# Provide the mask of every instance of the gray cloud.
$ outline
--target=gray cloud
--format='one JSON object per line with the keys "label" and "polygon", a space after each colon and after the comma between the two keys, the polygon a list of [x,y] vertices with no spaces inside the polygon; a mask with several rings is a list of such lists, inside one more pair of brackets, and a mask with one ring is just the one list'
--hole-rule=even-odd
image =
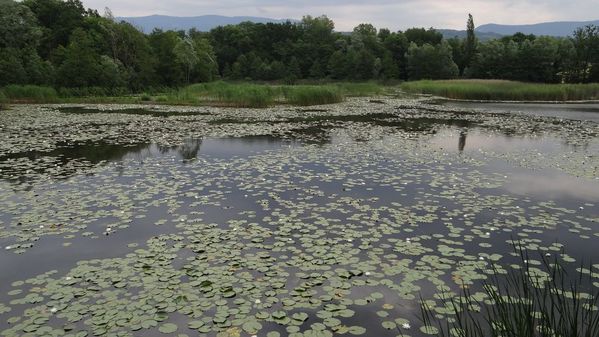
{"label": "gray cloud", "polygon": [[138,16],[156,14],[183,16],[191,16],[211,14],[234,16],[246,15],[279,18],[300,18],[305,14],[316,15],[325,14],[334,20],[338,30],[350,30],[359,23],[368,22],[378,27],[386,27],[393,30],[404,29],[413,26],[464,29],[467,13],[472,13],[477,24],[492,23],[517,24],[534,23],[544,21],[593,20],[599,19],[596,0],[565,1],[561,0],[523,0],[519,1],[505,0],[471,0],[459,1],[437,0],[377,0],[373,1],[345,0],[296,0],[286,1],[264,0],[221,0],[217,1],[195,0],[172,0],[168,1],[150,0],[83,0],[85,6],[101,10],[105,7],[110,7],[116,16]]}

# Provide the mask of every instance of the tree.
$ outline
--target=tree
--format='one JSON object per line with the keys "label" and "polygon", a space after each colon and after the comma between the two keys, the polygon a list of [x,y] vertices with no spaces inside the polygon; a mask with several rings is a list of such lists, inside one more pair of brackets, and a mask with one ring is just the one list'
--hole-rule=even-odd
{"label": "tree", "polygon": [[20,3],[10,0],[0,0],[0,86],[10,84],[52,84],[52,69],[51,65],[41,59],[36,50],[39,44],[42,33],[35,16],[28,7]]}
{"label": "tree", "polygon": [[11,0],[0,0],[0,48],[15,48],[19,49],[32,47],[37,49],[42,33],[37,23],[37,19],[28,7]]}
{"label": "tree", "polygon": [[576,52],[576,61],[574,70],[578,81],[582,82],[599,81],[599,26],[590,25],[578,29],[574,32],[573,41],[572,39]]}
{"label": "tree", "polygon": [[348,61],[348,57],[346,53],[340,50],[338,50],[333,53],[329,59],[328,67],[328,71],[331,77],[331,78],[339,80],[348,78],[350,73],[350,65]]}
{"label": "tree", "polygon": [[[470,13],[468,16],[467,29],[467,35],[466,39],[464,43],[464,50],[463,61],[460,67],[460,75],[463,75],[464,69],[470,66],[475,55],[476,51],[477,44],[477,40],[475,34],[475,27],[473,17]],[[457,64],[460,65],[460,63]]]}
{"label": "tree", "polygon": [[156,73],[160,84],[167,86],[178,86],[185,82],[186,75],[184,67],[181,67],[181,63],[177,59],[174,50],[182,37],[177,32],[171,31],[154,30],[149,37],[150,46],[152,47],[153,53],[156,58]]}
{"label": "tree", "polygon": [[179,38],[177,43],[175,46],[173,51],[178,61],[185,67],[186,71],[186,81],[189,85],[190,81],[190,76],[193,69],[195,67],[199,60],[195,47],[193,40],[189,36],[184,38]]}
{"label": "tree", "polygon": [[219,77],[218,64],[214,50],[208,39],[205,38],[200,35],[196,35],[194,38],[193,34],[191,37],[193,41],[198,61],[193,71],[193,81],[198,82],[209,82]]}
{"label": "tree", "polygon": [[418,46],[421,46],[425,44],[436,45],[440,44],[443,39],[443,35],[439,32],[432,28],[430,28],[427,30],[423,28],[413,28],[406,30],[404,34],[407,39],[409,43],[414,43]]}
{"label": "tree", "polygon": [[76,28],[84,28],[85,24],[85,18],[89,16],[98,16],[98,14],[89,10],[86,11],[80,0],[24,0],[23,4],[30,8],[37,18],[38,22],[43,28],[43,33],[39,50],[40,55],[45,58],[49,56],[51,52],[59,46],[65,46],[69,43],[71,35]]}
{"label": "tree", "polygon": [[125,83],[122,66],[107,55],[102,55],[98,49],[99,42],[102,38],[92,32],[78,28],[73,33],[71,37],[71,41],[64,50],[64,57],[62,63],[58,66],[57,83],[61,86],[75,88],[93,87],[95,86],[107,88],[112,88],[123,87]]}
{"label": "tree", "polygon": [[406,37],[403,33],[399,32],[400,33],[393,33],[384,40],[383,44],[386,50],[389,51],[392,59],[395,63],[398,69],[399,75],[397,76],[401,79],[407,80],[408,76],[407,71],[407,63],[406,56],[408,49],[409,45],[410,45]]}
{"label": "tree", "polygon": [[445,42],[435,46],[428,44],[422,46],[412,43],[409,48],[408,55],[408,66],[409,78],[412,80],[427,79],[450,79],[458,76],[458,67],[453,61],[450,46]]}
{"label": "tree", "polygon": [[396,61],[393,58],[390,52],[388,51],[387,50],[381,62],[381,74],[384,79],[398,79],[400,74],[399,73],[399,68]]}

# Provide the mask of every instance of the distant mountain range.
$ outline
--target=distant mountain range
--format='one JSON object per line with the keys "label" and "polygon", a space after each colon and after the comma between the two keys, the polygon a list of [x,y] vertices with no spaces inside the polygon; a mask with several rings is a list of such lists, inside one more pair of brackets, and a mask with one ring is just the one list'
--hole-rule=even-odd
{"label": "distant mountain range", "polygon": [[[443,34],[444,39],[450,39],[456,37],[461,38],[465,38],[467,35],[467,31],[465,30],[439,29],[436,30]],[[477,38],[481,41],[486,41],[492,39],[496,39],[502,37],[503,35],[491,32],[475,32]]]}
{"label": "distant mountain range", "polygon": [[294,22],[297,20],[285,19],[274,19],[261,17],[241,16],[231,17],[215,15],[208,15],[192,17],[180,17],[156,15],[141,17],[120,17],[116,18],[130,23],[144,32],[149,33],[156,28],[166,30],[188,30],[194,28],[199,31],[208,31],[218,26],[233,25],[248,21],[258,23],[282,23],[288,21]]}
{"label": "distant mountain range", "polygon": [[[288,21],[297,22],[297,20],[289,19],[276,19],[260,17],[242,16],[233,17],[214,15],[208,15],[192,17],[180,17],[156,15],[141,17],[119,17],[118,20],[123,20],[132,24],[147,33],[157,28],[165,30],[187,30],[194,28],[200,31],[208,31],[218,26],[233,25],[246,21],[258,23],[280,23]],[[550,22],[527,25],[511,25],[489,24],[482,25],[476,28],[477,37],[481,40],[487,40],[521,32],[526,34],[545,35],[562,37],[571,35],[575,29],[591,24],[599,25],[599,20],[595,21],[577,22]],[[462,37],[466,37],[466,31],[445,29],[439,29],[445,38]]]}
{"label": "distant mountain range", "polygon": [[485,33],[494,33],[502,35],[512,35],[519,32],[527,34],[541,35],[562,37],[569,36],[579,27],[583,27],[590,24],[599,26],[599,20],[594,21],[574,22],[550,22],[526,25],[510,25],[490,24],[482,25],[476,28],[476,32]]}

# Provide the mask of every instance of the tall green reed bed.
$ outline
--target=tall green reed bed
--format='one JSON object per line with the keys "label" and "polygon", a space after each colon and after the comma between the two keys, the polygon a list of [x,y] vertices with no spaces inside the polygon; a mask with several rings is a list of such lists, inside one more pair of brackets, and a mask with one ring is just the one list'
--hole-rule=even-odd
{"label": "tall green reed bed", "polygon": [[556,259],[551,261],[542,255],[542,263],[539,267],[531,265],[528,254],[525,250],[518,248],[522,262],[519,269],[513,269],[506,274],[500,272],[498,268],[492,267],[491,277],[483,284],[484,293],[473,295],[467,287],[458,297],[445,297],[444,304],[450,311],[449,319],[438,314],[426,301],[422,301],[421,313],[424,322],[431,330],[438,331],[439,336],[448,337],[599,337],[599,293],[597,279],[599,274],[593,271],[594,266],[582,267],[577,270],[567,270],[561,262]]}
{"label": "tall green reed bed", "polygon": [[345,95],[342,89],[336,86],[330,85],[308,86],[303,85],[301,86],[292,86],[282,87],[283,94],[285,99],[285,102],[292,105],[303,106],[328,104],[341,102],[345,99]]}
{"label": "tall green reed bed", "polygon": [[6,107],[7,103],[8,103],[8,99],[7,98],[1,90],[0,92],[0,110]]}
{"label": "tall green reed bed", "polygon": [[459,80],[437,81],[423,80],[425,81],[407,82],[402,84],[401,88],[407,92],[433,95],[445,97],[453,99],[484,100],[529,101],[562,101],[585,100],[594,100],[599,99],[599,83],[589,84],[540,84],[509,81],[493,80]]}
{"label": "tall green reed bed", "polygon": [[119,88],[114,89],[92,88],[76,88],[55,90],[49,87],[26,85],[12,85],[0,89],[0,104],[3,100],[7,103],[149,103],[180,105],[210,105],[240,107],[262,108],[272,106],[276,104],[287,104],[301,106],[329,104],[342,102],[348,96],[370,96],[379,95],[385,93],[385,88],[375,83],[351,83],[283,85],[279,85],[248,83],[232,83],[219,81],[207,83],[195,84],[179,89],[168,89],[140,94],[126,94],[126,90]]}
{"label": "tall green reed bed", "polygon": [[30,85],[9,85],[0,89],[0,101],[11,102],[38,103],[53,103],[58,102],[59,98],[57,91],[50,87]]}
{"label": "tall green reed bed", "polygon": [[166,100],[176,102],[181,100],[198,103],[215,103],[220,105],[240,107],[265,107],[277,104],[287,104],[301,106],[328,104],[343,102],[347,96],[370,96],[384,93],[383,87],[373,83],[345,83],[310,85],[272,85],[264,84],[242,83],[213,82],[191,85],[174,93]]}

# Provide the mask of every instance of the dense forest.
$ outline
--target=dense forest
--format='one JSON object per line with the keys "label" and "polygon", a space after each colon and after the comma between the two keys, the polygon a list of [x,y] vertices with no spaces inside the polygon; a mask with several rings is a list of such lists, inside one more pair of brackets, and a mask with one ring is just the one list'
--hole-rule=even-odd
{"label": "dense forest", "polygon": [[79,0],[25,0],[21,2],[0,0],[0,86],[12,84],[31,84],[52,86],[73,94],[131,92],[152,88],[173,87],[218,79],[271,81],[279,80],[291,83],[302,79],[361,80],[405,80],[462,78],[505,79],[532,82],[561,83],[578,83],[599,82],[599,27],[589,26],[578,30],[569,38],[538,37],[533,35],[518,34],[484,42],[476,41],[472,16],[467,20],[468,38],[444,40],[441,34],[433,29],[414,28],[396,32],[377,28],[370,24],[357,25],[351,34],[335,32],[333,22],[325,16],[317,17],[306,16],[299,23],[267,24],[247,23],[216,28],[209,32],[155,30],[149,34],[143,33],[128,23],[116,21],[108,8],[103,14],[85,8]]}

